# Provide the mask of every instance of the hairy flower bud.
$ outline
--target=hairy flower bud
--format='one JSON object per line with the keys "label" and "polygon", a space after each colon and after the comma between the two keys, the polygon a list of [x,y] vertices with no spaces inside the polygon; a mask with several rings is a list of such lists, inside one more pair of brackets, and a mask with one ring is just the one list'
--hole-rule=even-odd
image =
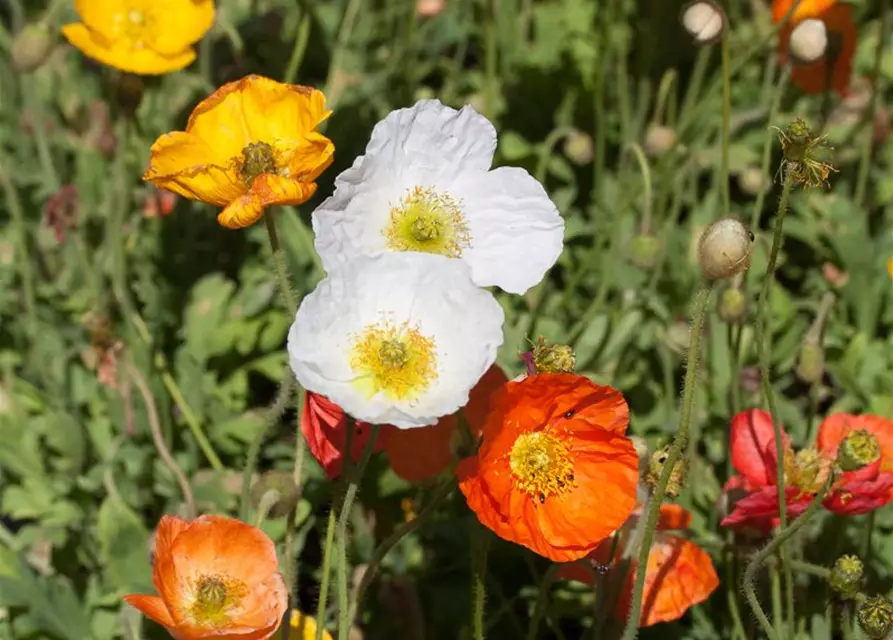
{"label": "hairy flower bud", "polygon": [[675,146],[677,138],[675,131],[671,128],[653,122],[648,125],[645,135],[643,148],[646,154],[651,157],[661,157]]}
{"label": "hairy flower bud", "polygon": [[810,64],[816,62],[824,56],[828,45],[828,38],[827,29],[824,22],[819,19],[806,19],[796,25],[790,34],[790,53],[795,62],[801,64]]}
{"label": "hairy flower bud", "polygon": [[592,137],[588,134],[574,128],[565,138],[563,145],[564,153],[570,161],[577,165],[586,165],[592,162],[594,145]]}
{"label": "hairy flower bud", "polygon": [[629,259],[632,264],[644,270],[649,271],[653,269],[656,265],[660,256],[661,246],[660,240],[656,236],[649,234],[641,234],[634,237],[631,242],[629,248]]}
{"label": "hairy flower bud", "polygon": [[795,372],[799,379],[808,384],[816,383],[821,380],[824,374],[824,353],[821,345],[813,342],[805,342],[801,347]]}
{"label": "hairy flower bud", "polygon": [[877,461],[881,454],[879,444],[876,437],[867,430],[859,429],[849,432],[838,448],[836,461],[841,470],[845,472],[856,471]]}
{"label": "hairy flower bud", "polygon": [[770,179],[760,167],[756,166],[749,166],[742,170],[737,176],[738,184],[742,191],[749,196],[754,197],[767,190],[770,185]]}
{"label": "hairy flower bud", "polygon": [[693,38],[696,44],[710,44],[716,42],[723,34],[726,22],[725,14],[721,7],[712,0],[696,0],[684,6],[681,12],[681,21],[685,29]]}
{"label": "hairy flower bud", "polygon": [[532,352],[533,360],[537,372],[542,373],[570,373],[574,372],[575,364],[575,355],[570,346],[561,344],[548,345],[544,338],[540,337]]}
{"label": "hairy flower bud", "polygon": [[727,217],[714,222],[703,232],[698,243],[698,262],[706,279],[713,280],[729,278],[748,269],[750,264],[754,235],[736,218]]}
{"label": "hairy flower bud", "polygon": [[858,623],[863,632],[872,640],[883,640],[893,629],[893,603],[883,595],[877,595],[866,598],[859,607],[857,614]]}
{"label": "hairy flower bud", "polygon": [[273,518],[285,517],[297,504],[300,498],[300,492],[295,483],[291,472],[273,470],[262,474],[252,486],[250,492],[251,503],[256,510],[260,510],[262,506],[269,509],[266,517]]}
{"label": "hairy flower bud", "polygon": [[[650,459],[646,476],[646,483],[653,489],[656,487],[663,472],[669,455],[670,445],[666,445],[653,454]],[[666,495],[673,497],[678,496],[684,486],[688,471],[688,467],[684,458],[679,460],[675,463],[671,472],[669,478],[666,488]]]}
{"label": "hairy flower bud", "polygon": [[719,299],[717,305],[717,310],[718,314],[723,321],[729,324],[736,324],[742,321],[745,317],[747,313],[747,299],[743,291],[737,287],[733,286],[727,288],[720,293]]}
{"label": "hairy flower bud", "polygon": [[39,23],[26,25],[14,39],[11,48],[11,55],[14,69],[21,73],[30,73],[41,67],[48,58],[53,46],[53,41],[48,29],[45,25]]}
{"label": "hairy flower bud", "polygon": [[852,555],[844,555],[837,559],[832,568],[828,581],[831,588],[841,599],[854,599],[858,593],[863,578],[864,568],[862,561],[856,556]]}

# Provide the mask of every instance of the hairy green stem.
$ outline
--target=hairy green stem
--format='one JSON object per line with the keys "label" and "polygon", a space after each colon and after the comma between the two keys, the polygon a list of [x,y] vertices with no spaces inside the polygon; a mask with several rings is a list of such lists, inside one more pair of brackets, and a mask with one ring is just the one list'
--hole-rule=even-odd
{"label": "hairy green stem", "polygon": [[334,546],[334,540],[337,521],[337,513],[336,506],[334,503],[330,509],[323,548],[323,560],[321,570],[320,590],[318,599],[316,619],[317,625],[315,640],[322,640],[326,627],[326,607],[328,596],[331,568],[332,550]]}
{"label": "hairy green stem", "polygon": [[[790,76],[790,66],[785,66],[777,83],[773,94],[768,119],[769,124],[775,121],[780,110],[781,104]],[[760,218],[768,191],[762,184],[756,197],[751,215],[750,228],[753,232],[758,228]],[[766,180],[770,166],[774,141],[774,136],[768,135],[764,144],[761,161],[761,178]]]}
{"label": "hairy green stem", "polygon": [[654,493],[648,503],[646,521],[643,538],[638,552],[637,567],[628,620],[621,640],[633,640],[637,635],[640,618],[647,563],[662,503],[672,471],[685,449],[693,414],[700,349],[700,342],[707,306],[713,287],[713,283],[707,283],[695,296],[692,325],[684,385],[679,429],[670,449]]}
{"label": "hairy green stem", "polygon": [[731,211],[730,190],[730,163],[729,159],[730,151],[731,90],[730,34],[727,30],[721,41],[721,49],[723,92],[722,125],[722,149],[720,174],[723,209],[724,215],[729,215]]}
{"label": "hairy green stem", "polygon": [[289,84],[294,83],[297,76],[297,73],[305,54],[309,38],[311,13],[305,5],[300,8],[301,15],[295,35],[294,43],[284,77],[284,82]]}
{"label": "hairy green stem", "polygon": [[486,589],[487,562],[490,540],[490,531],[480,526],[475,526],[472,532],[473,539],[472,544],[471,591],[472,598],[471,607],[471,614],[472,636],[473,640],[484,640],[484,616]]}
{"label": "hairy green stem", "polygon": [[764,563],[783,548],[785,543],[807,523],[821,506],[822,501],[828,493],[835,479],[833,472],[826,481],[821,490],[817,493],[801,516],[788,528],[782,531],[760,551],[756,554],[746,568],[743,580],[743,588],[747,599],[766,635],[772,640],[778,640],[782,637],[776,632],[762,608],[757,597],[754,582],[757,572]]}

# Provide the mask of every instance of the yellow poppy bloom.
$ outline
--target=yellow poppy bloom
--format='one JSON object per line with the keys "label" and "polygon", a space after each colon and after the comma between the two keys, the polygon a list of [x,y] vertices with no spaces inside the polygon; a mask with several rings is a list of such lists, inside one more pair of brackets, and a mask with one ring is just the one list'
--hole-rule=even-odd
{"label": "yellow poppy bloom", "polygon": [[316,190],[315,180],[333,161],[334,144],[314,129],[332,113],[325,106],[325,97],[320,91],[306,86],[284,84],[258,75],[250,75],[238,81],[226,84],[200,103],[192,112],[185,131],[164,134],[152,145],[150,165],[143,177],[157,186],[185,197],[225,208],[217,217],[221,225],[234,229],[250,226],[261,218],[265,206],[277,204],[301,204],[310,198]]}
{"label": "yellow poppy bloom", "polygon": [[[315,619],[297,610],[292,610],[290,621],[290,628],[287,636],[288,640],[315,640],[317,631],[317,624]],[[331,635],[324,629],[322,635],[323,640],[333,640]]]}
{"label": "yellow poppy bloom", "polygon": [[197,55],[192,47],[212,26],[214,18],[214,0],[75,0],[75,8],[82,22],[62,26],[62,32],[71,44],[93,59],[122,71],[145,75],[156,75],[176,71],[189,65]]}

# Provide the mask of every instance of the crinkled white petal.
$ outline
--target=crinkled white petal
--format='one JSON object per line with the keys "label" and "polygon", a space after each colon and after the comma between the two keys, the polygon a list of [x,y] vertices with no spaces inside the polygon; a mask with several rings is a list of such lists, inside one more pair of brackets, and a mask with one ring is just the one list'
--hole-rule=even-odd
{"label": "crinkled white petal", "polygon": [[[288,336],[289,361],[299,383],[311,391],[325,395],[358,420],[407,428],[433,424],[441,417],[452,413],[468,402],[468,393],[495,360],[497,351],[503,340],[503,310],[490,293],[475,286],[471,280],[468,267],[460,261],[436,255],[407,252],[358,258],[334,270],[302,301]],[[357,376],[349,361],[356,338],[368,327],[379,324],[384,318],[398,324],[407,323],[434,342],[437,375],[419,397],[401,401],[391,399],[380,392],[369,398],[355,382]]]}
{"label": "crinkled white petal", "polygon": [[496,130],[488,120],[468,105],[459,110],[444,105],[434,98],[417,102],[413,107],[394,110],[375,126],[364,155],[357,158],[351,167],[340,174],[335,180],[336,188],[341,188],[342,184],[355,185],[377,178],[384,180],[405,179],[415,182],[451,179],[463,173],[486,171],[491,165],[496,146]]}

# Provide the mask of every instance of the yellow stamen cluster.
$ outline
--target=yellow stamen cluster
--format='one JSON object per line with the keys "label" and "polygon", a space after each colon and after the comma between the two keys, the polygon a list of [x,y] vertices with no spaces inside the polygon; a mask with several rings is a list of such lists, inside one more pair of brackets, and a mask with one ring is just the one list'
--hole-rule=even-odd
{"label": "yellow stamen cluster", "polygon": [[195,581],[193,595],[194,599],[189,608],[190,613],[195,623],[200,626],[212,628],[218,628],[226,626],[230,621],[230,612],[232,608],[236,607],[248,591],[247,586],[242,582],[227,576],[214,574],[210,575],[202,575]]}
{"label": "yellow stamen cluster", "polygon": [[116,38],[125,39],[133,49],[141,49],[146,46],[145,42],[151,39],[154,28],[155,18],[150,5],[142,2],[132,2],[113,15],[112,31]]}
{"label": "yellow stamen cluster", "polygon": [[406,324],[399,326],[387,321],[365,327],[354,343],[350,358],[350,365],[356,374],[355,383],[371,397],[378,393],[382,393],[391,400],[401,401],[414,399],[423,393],[437,376],[437,362],[434,341],[424,335],[417,329]]}
{"label": "yellow stamen cluster", "polygon": [[471,238],[467,224],[458,201],[447,193],[438,193],[429,188],[417,187],[407,193],[401,203],[391,208],[388,224],[384,231],[388,247],[394,251],[412,251],[432,253],[457,258],[461,256],[463,250],[470,246]]}
{"label": "yellow stamen cluster", "polygon": [[511,471],[516,480],[516,486],[542,503],[548,498],[564,493],[571,488],[574,478],[574,467],[568,446],[555,436],[542,431],[524,433],[518,436],[509,454],[509,463]]}
{"label": "yellow stamen cluster", "polygon": [[821,489],[831,471],[832,461],[814,448],[808,448],[798,451],[794,456],[788,455],[785,459],[785,477],[786,483],[794,486],[808,493],[815,493]]}

